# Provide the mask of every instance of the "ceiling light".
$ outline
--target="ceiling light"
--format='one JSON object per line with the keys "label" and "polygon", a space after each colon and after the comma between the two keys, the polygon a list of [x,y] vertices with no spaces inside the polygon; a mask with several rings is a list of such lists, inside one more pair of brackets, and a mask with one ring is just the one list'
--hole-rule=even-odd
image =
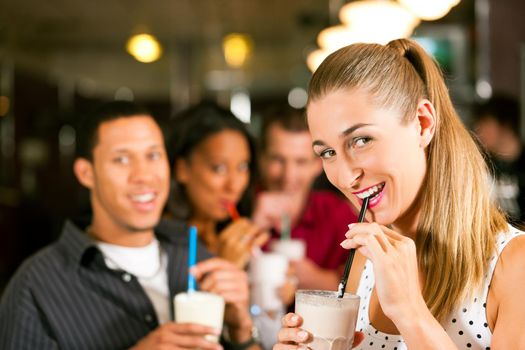
{"label": "ceiling light", "polygon": [[160,44],[154,36],[147,34],[139,34],[131,37],[128,41],[126,47],[128,52],[137,60],[144,63],[148,63],[153,62],[159,59],[162,53],[162,48]]}
{"label": "ceiling light", "polygon": [[356,33],[360,42],[375,42],[385,44],[390,40],[409,37],[412,33],[414,29],[419,23],[419,19],[405,8],[397,3],[389,0],[361,0],[348,3],[342,7],[339,13],[340,20]]}
{"label": "ceiling light", "polygon": [[310,71],[314,72],[318,67],[331,52],[331,51],[320,49],[313,51],[308,55],[307,60],[307,65],[310,70]]}
{"label": "ceiling light", "polygon": [[251,102],[250,97],[248,91],[242,90],[234,91],[231,96],[230,103],[230,109],[233,114],[240,120],[245,123],[250,123],[251,117]]}
{"label": "ceiling light", "polygon": [[436,20],[445,16],[449,12],[451,8],[460,1],[454,0],[399,0],[399,2],[415,15],[420,18],[427,21]]}
{"label": "ceiling light", "polygon": [[307,92],[304,88],[300,87],[296,87],[292,89],[291,89],[288,94],[288,104],[292,107],[298,109],[300,109],[306,106],[308,98]]}
{"label": "ceiling light", "polygon": [[223,38],[223,48],[225,60],[229,66],[234,68],[238,68],[242,67],[250,56],[252,51],[253,43],[251,39],[248,35],[236,33],[232,33]]}
{"label": "ceiling light", "polygon": [[317,42],[320,47],[326,50],[334,51],[340,48],[354,43],[359,41],[359,38],[346,26],[342,25],[339,25],[326,28],[320,32],[317,38]]}

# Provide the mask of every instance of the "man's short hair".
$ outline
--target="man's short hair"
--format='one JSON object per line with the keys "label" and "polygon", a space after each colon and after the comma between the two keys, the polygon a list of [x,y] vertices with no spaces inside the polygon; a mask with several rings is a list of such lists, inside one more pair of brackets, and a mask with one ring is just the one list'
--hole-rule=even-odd
{"label": "man's short hair", "polygon": [[89,113],[85,114],[81,119],[77,129],[77,140],[75,152],[75,158],[83,158],[93,161],[93,151],[98,142],[98,134],[99,128],[102,123],[122,118],[131,117],[139,115],[153,116],[145,107],[126,101],[112,101],[100,105],[95,108]]}
{"label": "man's short hair", "polygon": [[262,122],[260,138],[260,145],[262,150],[265,150],[268,144],[267,135],[271,126],[277,124],[285,130],[291,132],[301,132],[308,131],[308,126],[306,120],[304,109],[296,109],[286,104],[281,104],[272,106],[264,113]]}

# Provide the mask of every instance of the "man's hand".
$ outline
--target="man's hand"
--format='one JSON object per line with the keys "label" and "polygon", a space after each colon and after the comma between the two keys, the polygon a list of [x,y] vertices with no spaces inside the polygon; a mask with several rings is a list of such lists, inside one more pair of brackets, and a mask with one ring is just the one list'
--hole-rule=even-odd
{"label": "man's hand", "polygon": [[278,295],[281,300],[285,306],[291,305],[294,301],[295,295],[298,285],[298,278],[296,277],[295,270],[292,265],[289,265],[286,275],[286,279],[284,283],[278,290]]}
{"label": "man's hand", "polygon": [[173,322],[167,322],[151,332],[137,343],[131,350],[179,349],[197,349],[208,350],[222,350],[222,346],[216,343],[211,342],[205,339],[205,335],[219,335],[217,330],[211,327],[194,324],[185,323],[177,324]]}
{"label": "man's hand", "polygon": [[194,266],[191,270],[199,283],[201,290],[217,294],[223,297],[226,303],[225,314],[225,321],[230,331],[230,336],[233,341],[240,343],[251,339],[251,330],[253,323],[250,316],[249,309],[249,295],[248,278],[246,272],[240,269],[231,263],[221,258],[213,258],[201,262]]}
{"label": "man's hand", "polygon": [[292,225],[297,222],[304,206],[304,200],[297,195],[295,195],[283,192],[263,192],[257,195],[254,212],[252,218],[255,224],[266,230],[274,229],[280,232],[282,231],[282,226],[281,228],[283,214],[287,214]]}

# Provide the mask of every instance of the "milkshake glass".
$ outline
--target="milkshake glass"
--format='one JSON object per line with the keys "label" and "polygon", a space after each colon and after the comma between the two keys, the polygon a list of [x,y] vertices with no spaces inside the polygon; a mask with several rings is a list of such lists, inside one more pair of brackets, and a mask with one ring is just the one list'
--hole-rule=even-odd
{"label": "milkshake glass", "polygon": [[314,350],[350,350],[352,345],[358,313],[360,297],[346,292],[343,298],[338,298],[337,291],[309,290],[299,290],[296,292],[295,305],[295,313],[299,315],[303,318],[303,324],[301,328],[311,333],[314,338],[313,342],[309,343],[308,347]]}
{"label": "milkshake glass", "polygon": [[285,256],[275,253],[262,253],[251,258],[249,269],[249,275],[251,286],[251,294],[252,304],[258,305],[263,311],[280,311],[284,309],[283,303],[278,294],[278,289],[285,283],[288,266],[288,262]]}
{"label": "milkshake glass", "polygon": [[[224,298],[216,294],[197,291],[193,291],[188,293],[185,292],[177,294],[174,299],[175,323],[193,323],[212,327],[218,330],[218,334],[222,331],[225,303]],[[218,335],[207,335],[205,338],[209,341],[218,342]]]}

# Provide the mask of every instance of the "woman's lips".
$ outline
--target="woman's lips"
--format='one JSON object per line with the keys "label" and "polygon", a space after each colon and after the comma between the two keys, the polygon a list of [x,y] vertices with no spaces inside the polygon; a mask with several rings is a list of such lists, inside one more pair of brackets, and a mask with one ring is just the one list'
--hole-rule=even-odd
{"label": "woman's lips", "polygon": [[369,197],[368,208],[372,208],[378,205],[383,197],[385,184],[384,182],[370,187],[366,189],[358,192],[354,192],[354,195],[356,195],[361,206],[364,198]]}

